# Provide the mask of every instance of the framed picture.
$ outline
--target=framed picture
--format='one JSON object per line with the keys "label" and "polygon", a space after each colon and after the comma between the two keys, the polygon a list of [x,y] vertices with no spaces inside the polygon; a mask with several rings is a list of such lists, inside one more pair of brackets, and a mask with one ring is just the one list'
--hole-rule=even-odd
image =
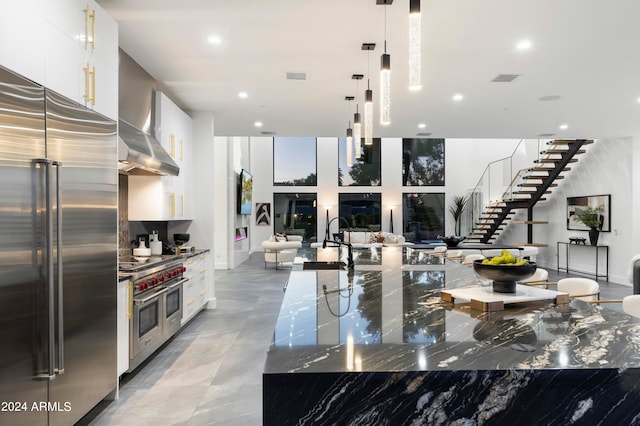
{"label": "framed picture", "polygon": [[255,220],[256,226],[271,226],[270,213],[270,203],[256,203],[256,218]]}
{"label": "framed picture", "polygon": [[598,209],[598,218],[602,224],[598,229],[602,232],[611,232],[611,204],[610,206],[611,194],[605,195],[567,197],[567,230],[590,230],[590,228],[581,222],[574,219],[574,216],[578,216],[584,212],[586,208]]}

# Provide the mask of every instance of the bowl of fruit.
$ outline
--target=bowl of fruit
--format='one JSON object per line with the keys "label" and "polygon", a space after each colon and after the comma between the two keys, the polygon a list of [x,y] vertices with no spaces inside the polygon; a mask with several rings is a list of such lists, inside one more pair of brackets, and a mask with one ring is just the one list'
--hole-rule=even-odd
{"label": "bowl of fruit", "polygon": [[473,268],[476,274],[482,277],[493,281],[493,291],[501,293],[515,293],[516,289],[516,282],[529,278],[533,275],[537,267],[536,262],[530,262],[521,257],[517,257],[506,250],[502,250],[501,255],[481,260],[474,261]]}

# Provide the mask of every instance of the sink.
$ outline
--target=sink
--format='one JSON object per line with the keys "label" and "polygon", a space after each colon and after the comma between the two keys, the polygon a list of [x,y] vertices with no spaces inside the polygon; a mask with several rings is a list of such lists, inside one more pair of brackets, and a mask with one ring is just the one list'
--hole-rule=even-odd
{"label": "sink", "polygon": [[303,263],[303,270],[343,270],[346,268],[346,264],[342,262],[334,261],[309,261]]}

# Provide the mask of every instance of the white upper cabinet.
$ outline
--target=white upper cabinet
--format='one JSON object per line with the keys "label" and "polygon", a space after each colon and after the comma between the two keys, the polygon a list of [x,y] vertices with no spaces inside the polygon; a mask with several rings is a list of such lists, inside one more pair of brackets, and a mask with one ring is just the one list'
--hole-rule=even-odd
{"label": "white upper cabinet", "polygon": [[118,27],[116,21],[107,14],[94,0],[47,0],[46,17],[48,28],[46,43],[46,86],[110,118],[117,119],[118,115],[117,99],[118,87]]}
{"label": "white upper cabinet", "polygon": [[0,39],[4,40],[0,44],[0,65],[39,84],[44,84],[45,76],[45,47],[46,31],[43,25],[45,4],[45,0],[23,0],[19,1],[0,1]]}
{"label": "white upper cabinet", "polygon": [[112,18],[93,0],[15,0],[0,2],[0,36],[5,42],[0,44],[0,65],[102,114],[113,119],[118,119],[118,26],[116,21]]}

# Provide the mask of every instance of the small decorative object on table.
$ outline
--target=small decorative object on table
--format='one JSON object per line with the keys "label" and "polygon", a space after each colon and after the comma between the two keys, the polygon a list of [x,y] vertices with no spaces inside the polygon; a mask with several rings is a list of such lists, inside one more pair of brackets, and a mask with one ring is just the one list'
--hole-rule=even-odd
{"label": "small decorative object on table", "polygon": [[585,245],[586,243],[586,238],[582,237],[569,237],[570,244],[580,244]]}
{"label": "small decorative object on table", "polygon": [[590,244],[593,246],[596,246],[598,241],[599,233],[602,228],[603,220],[601,215],[603,210],[603,206],[592,207],[588,206],[583,209],[578,213],[572,216],[572,219],[582,223],[586,226],[590,228],[589,233]]}
{"label": "small decorative object on table", "polygon": [[534,274],[537,267],[536,262],[529,262],[521,258],[517,258],[506,250],[503,250],[500,256],[487,259],[474,261],[473,266],[475,273],[487,279],[493,280],[493,291],[501,293],[515,293],[516,289],[516,282],[529,278]]}

